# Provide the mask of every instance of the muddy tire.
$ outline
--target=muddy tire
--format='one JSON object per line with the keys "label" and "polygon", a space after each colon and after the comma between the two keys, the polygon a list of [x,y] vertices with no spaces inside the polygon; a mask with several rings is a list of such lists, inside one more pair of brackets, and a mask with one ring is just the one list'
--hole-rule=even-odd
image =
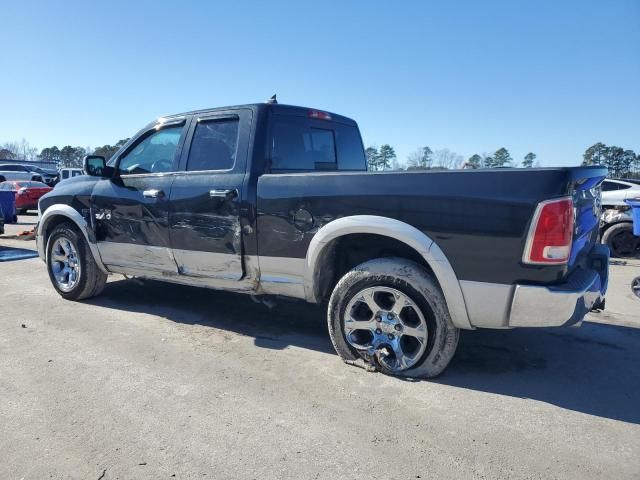
{"label": "muddy tire", "polygon": [[83,300],[98,295],[104,288],[108,275],[101,271],[95,261],[84,236],[71,223],[62,223],[56,227],[50,235],[47,242],[47,268],[51,282],[56,290],[63,298],[71,300]]}
{"label": "muddy tire", "polygon": [[444,297],[436,282],[426,269],[411,261],[401,258],[382,258],[363,263],[350,271],[338,282],[331,296],[328,307],[328,326],[332,342],[337,352],[344,361],[351,362],[363,359],[385,373],[397,376],[419,378],[432,378],[443,372],[455,354],[459,338],[459,330],[452,323]]}
{"label": "muddy tire", "polygon": [[633,236],[633,224],[629,222],[622,222],[611,226],[606,230],[602,236],[602,243],[609,247],[612,256],[620,258],[632,258],[640,255],[640,237]]}

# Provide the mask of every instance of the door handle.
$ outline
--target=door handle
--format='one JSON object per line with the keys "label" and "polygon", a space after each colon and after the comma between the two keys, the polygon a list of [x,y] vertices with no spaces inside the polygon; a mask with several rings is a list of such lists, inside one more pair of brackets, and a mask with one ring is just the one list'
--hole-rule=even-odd
{"label": "door handle", "polygon": [[147,190],[143,190],[143,196],[146,198],[163,198],[165,194],[164,195],[164,191],[156,189],[151,189]]}
{"label": "door handle", "polygon": [[237,189],[215,189],[209,191],[209,196],[212,198],[220,198],[228,200],[235,199],[238,195]]}

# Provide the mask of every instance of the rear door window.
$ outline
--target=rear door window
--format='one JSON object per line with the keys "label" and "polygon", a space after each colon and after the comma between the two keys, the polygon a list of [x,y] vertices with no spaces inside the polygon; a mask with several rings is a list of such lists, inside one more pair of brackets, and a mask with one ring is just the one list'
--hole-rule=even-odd
{"label": "rear door window", "polygon": [[188,171],[230,170],[234,167],[238,142],[238,118],[222,118],[199,121],[196,127],[191,145],[187,166]]}
{"label": "rear door window", "polygon": [[360,136],[356,127],[331,122],[307,119],[303,117],[274,115],[273,119],[270,144],[271,170],[275,172],[355,170],[366,170],[366,164]]}

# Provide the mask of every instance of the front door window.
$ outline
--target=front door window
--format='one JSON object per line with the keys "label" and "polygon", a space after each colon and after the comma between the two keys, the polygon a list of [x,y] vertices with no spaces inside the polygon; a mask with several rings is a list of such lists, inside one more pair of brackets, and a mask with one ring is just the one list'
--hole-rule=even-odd
{"label": "front door window", "polygon": [[182,131],[182,126],[168,127],[150,134],[141,141],[131,150],[121,158],[118,166],[120,175],[159,173],[176,171],[176,152]]}

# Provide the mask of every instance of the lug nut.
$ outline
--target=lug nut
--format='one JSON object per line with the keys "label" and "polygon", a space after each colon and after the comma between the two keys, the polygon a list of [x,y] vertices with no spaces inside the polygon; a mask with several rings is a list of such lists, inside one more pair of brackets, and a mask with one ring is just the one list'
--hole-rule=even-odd
{"label": "lug nut", "polygon": [[394,314],[392,313],[388,313],[387,317],[390,321],[391,320],[394,318]]}
{"label": "lug nut", "polygon": [[380,315],[376,315],[375,318],[376,322],[381,322],[382,319]]}
{"label": "lug nut", "polygon": [[391,340],[395,339],[394,338],[394,335],[392,334],[388,334],[388,338]]}
{"label": "lug nut", "polygon": [[394,328],[396,331],[400,331],[402,330],[402,326],[400,324],[396,324],[394,327]]}
{"label": "lug nut", "polygon": [[379,328],[375,330],[375,333],[379,335],[380,334],[382,333],[381,328],[380,330]]}

